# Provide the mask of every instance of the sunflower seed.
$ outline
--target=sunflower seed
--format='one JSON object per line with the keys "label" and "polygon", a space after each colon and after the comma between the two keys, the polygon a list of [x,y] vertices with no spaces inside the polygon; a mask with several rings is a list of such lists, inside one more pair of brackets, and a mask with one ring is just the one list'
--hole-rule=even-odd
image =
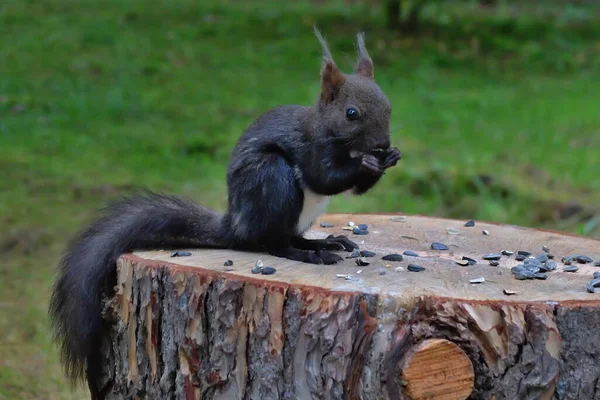
{"label": "sunflower seed", "polygon": [[554,262],[550,261],[541,265],[539,268],[541,272],[548,272],[556,269],[557,268],[557,264]]}
{"label": "sunflower seed", "polygon": [[548,278],[547,274],[539,272],[540,273],[535,273],[535,279],[544,280]]}
{"label": "sunflower seed", "polygon": [[387,268],[391,268],[393,266],[390,264],[385,264],[386,269]]}
{"label": "sunflower seed", "polygon": [[577,255],[573,256],[573,259],[579,263],[584,264],[593,262],[593,259],[585,255]]}
{"label": "sunflower seed", "polygon": [[407,218],[406,216],[393,216],[395,217],[391,217],[391,221],[396,222],[406,222]]}
{"label": "sunflower seed", "polygon": [[274,274],[276,271],[276,269],[271,267],[264,267],[261,271],[261,272],[263,275],[267,275]]}
{"label": "sunflower seed", "polygon": [[542,254],[538,256],[535,259],[541,263],[544,263],[548,261],[549,259],[547,255],[548,254]]}
{"label": "sunflower seed", "polygon": [[419,265],[413,264],[409,264],[407,268],[409,270],[407,271],[416,272],[420,272],[425,270],[425,268]]}
{"label": "sunflower seed", "polygon": [[258,260],[254,266],[251,271],[253,274],[257,274],[260,273],[263,268],[263,262],[260,260]]}
{"label": "sunflower seed", "polygon": [[360,257],[361,254],[360,253],[358,250],[353,250],[351,254],[348,256],[345,257],[349,259],[352,258],[356,258]]}
{"label": "sunflower seed", "polygon": [[512,273],[525,273],[526,270],[527,272],[527,268],[525,268],[525,266],[521,264],[518,265],[511,268],[511,270]]}
{"label": "sunflower seed", "polygon": [[466,266],[470,265],[470,262],[467,260],[456,260],[456,262],[457,264],[462,266]]}
{"label": "sunflower seed", "polygon": [[448,250],[449,248],[444,244],[437,242],[433,242],[431,245],[431,249],[434,250]]}
{"label": "sunflower seed", "polygon": [[390,261],[402,261],[403,259],[402,255],[395,253],[391,253],[393,254],[389,254],[382,257],[383,260]]}
{"label": "sunflower seed", "polygon": [[403,252],[403,255],[415,257],[419,257],[419,255],[415,252],[411,250],[407,250]]}
{"label": "sunflower seed", "polygon": [[475,224],[474,220],[470,220],[468,221],[463,225],[466,227],[471,227],[475,226]]}
{"label": "sunflower seed", "polygon": [[597,288],[600,288],[600,278],[595,278],[588,282],[588,283],[586,286],[588,292],[592,293],[596,293],[598,292]]}
{"label": "sunflower seed", "polygon": [[490,266],[494,266],[495,267],[499,266],[499,262],[494,260],[492,260],[489,262]]}
{"label": "sunflower seed", "polygon": [[463,256],[462,259],[468,261],[470,265],[474,265],[478,263],[477,262],[476,260],[466,256]]}
{"label": "sunflower seed", "polygon": [[373,257],[377,254],[376,253],[371,251],[365,250],[359,252],[362,257]]}
{"label": "sunflower seed", "polygon": [[561,262],[566,265],[570,265],[572,263],[573,259],[570,257],[566,256],[561,258]]}
{"label": "sunflower seed", "polygon": [[600,271],[596,271],[595,273],[594,271],[593,278],[595,279],[600,278]]}
{"label": "sunflower seed", "polygon": [[515,253],[512,251],[504,250],[503,249],[501,253],[506,256],[511,256]]}
{"label": "sunflower seed", "polygon": [[594,263],[593,265],[597,267],[600,267],[600,260],[599,260],[595,262]]}
{"label": "sunflower seed", "polygon": [[344,230],[351,231],[355,228],[350,226],[345,226],[341,228]]}
{"label": "sunflower seed", "polygon": [[368,231],[363,229],[357,228],[355,228],[352,230],[353,234],[358,235],[367,235],[368,233]]}
{"label": "sunflower seed", "polygon": [[490,234],[488,230],[483,230],[482,233],[483,235],[488,236]]}
{"label": "sunflower seed", "polygon": [[526,257],[531,255],[531,252],[529,252],[520,250],[516,252],[518,253],[516,254],[524,256]]}
{"label": "sunflower seed", "polygon": [[485,282],[485,278],[481,277],[478,278],[470,279],[469,283],[470,282],[472,284],[484,283]]}
{"label": "sunflower seed", "polygon": [[515,273],[514,275],[515,279],[520,280],[524,280],[528,279],[528,276],[524,274],[520,273]]}
{"label": "sunflower seed", "polygon": [[191,252],[187,251],[183,251],[175,250],[177,251],[172,251],[170,257],[182,257],[191,256],[192,254]]}
{"label": "sunflower seed", "polygon": [[578,267],[576,266],[568,266],[563,269],[564,272],[574,272],[578,271]]}
{"label": "sunflower seed", "polygon": [[482,257],[483,259],[488,261],[493,260],[497,260],[501,259],[501,254],[496,254],[490,253],[492,254],[487,254]]}
{"label": "sunflower seed", "polygon": [[355,261],[358,266],[366,266],[370,264],[370,262],[364,258],[363,257],[356,259],[356,261]]}
{"label": "sunflower seed", "polygon": [[526,267],[530,266],[534,266],[538,268],[542,265],[542,263],[535,259],[531,259],[529,258],[524,260],[524,263]]}
{"label": "sunflower seed", "polygon": [[554,255],[549,253],[548,252],[547,257],[550,259],[554,259]]}
{"label": "sunflower seed", "polygon": [[506,295],[514,295],[519,294],[517,293],[519,292],[510,290],[504,289],[503,288],[503,293]]}
{"label": "sunflower seed", "polygon": [[233,265],[233,261],[232,260],[228,260],[224,262],[224,266],[231,266]]}
{"label": "sunflower seed", "polygon": [[368,225],[366,224],[359,224],[356,226],[360,229],[364,230],[368,230]]}
{"label": "sunflower seed", "polygon": [[447,233],[451,235],[460,235],[461,233],[458,229],[452,228],[447,228]]}
{"label": "sunflower seed", "polygon": [[329,228],[334,227],[334,224],[332,224],[328,222],[321,222],[320,225],[323,228]]}
{"label": "sunflower seed", "polygon": [[548,247],[546,246],[542,246],[542,250],[547,253],[551,252],[550,251]]}
{"label": "sunflower seed", "polygon": [[526,258],[526,256],[518,254],[515,256],[515,260],[520,261],[524,261]]}

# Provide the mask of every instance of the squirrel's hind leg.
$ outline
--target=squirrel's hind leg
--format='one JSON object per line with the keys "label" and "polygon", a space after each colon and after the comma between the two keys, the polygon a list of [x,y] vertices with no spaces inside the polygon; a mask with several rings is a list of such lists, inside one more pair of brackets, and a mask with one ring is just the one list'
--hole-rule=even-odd
{"label": "squirrel's hind leg", "polygon": [[342,257],[336,254],[323,250],[305,250],[299,249],[289,246],[290,247],[278,248],[273,248],[268,251],[273,256],[285,258],[291,260],[313,264],[324,264],[328,265],[337,263],[343,261]]}
{"label": "squirrel's hind leg", "polygon": [[359,248],[357,244],[348,239],[346,235],[340,235],[338,236],[330,235],[325,239],[307,239],[301,236],[296,236],[292,238],[291,245],[299,249],[308,250],[329,250],[352,251]]}

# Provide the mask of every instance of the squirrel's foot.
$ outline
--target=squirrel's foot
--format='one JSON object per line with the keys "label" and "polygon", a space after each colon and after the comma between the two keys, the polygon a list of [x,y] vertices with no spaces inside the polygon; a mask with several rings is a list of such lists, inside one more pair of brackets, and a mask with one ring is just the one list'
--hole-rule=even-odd
{"label": "squirrel's foot", "polygon": [[376,157],[370,154],[366,154],[362,156],[361,170],[372,175],[378,176],[383,174],[383,171],[380,166],[379,161]]}
{"label": "squirrel's foot", "polygon": [[308,239],[301,237],[293,239],[292,244],[295,248],[306,250],[330,250],[351,251],[359,248],[357,244],[348,239],[346,235],[333,236],[335,235],[330,235],[325,239]]}
{"label": "squirrel's foot", "polygon": [[290,260],[314,264],[324,264],[328,265],[343,261],[342,257],[336,254],[322,250],[312,251],[314,250],[304,250],[291,247],[280,249],[274,249],[269,252],[273,256],[285,258]]}
{"label": "squirrel's foot", "polygon": [[391,147],[385,151],[381,156],[380,161],[379,159],[381,168],[386,169],[395,166],[401,158],[401,152],[395,147]]}

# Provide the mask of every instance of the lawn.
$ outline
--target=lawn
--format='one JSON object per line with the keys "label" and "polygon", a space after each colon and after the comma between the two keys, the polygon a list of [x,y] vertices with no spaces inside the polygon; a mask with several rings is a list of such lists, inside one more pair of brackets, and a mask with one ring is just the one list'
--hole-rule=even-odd
{"label": "lawn", "polygon": [[373,191],[359,198],[342,197],[334,199],[328,211],[357,212],[398,211],[447,217],[470,218],[554,229],[600,237],[600,14],[587,6],[557,6],[483,10],[474,5],[457,4],[429,8],[418,36],[408,36],[386,30],[381,8],[361,2],[227,2],[183,0],[154,2],[107,0],[26,0],[0,3],[0,248],[3,257],[0,276],[0,399],[48,399],[81,398],[66,387],[50,338],[46,311],[56,263],[69,237],[93,217],[93,212],[115,196],[141,186],[188,196],[222,211],[226,200],[225,174],[229,155],[239,135],[258,115],[279,104],[313,104],[319,93],[320,48],[311,28],[316,23],[327,38],[337,63],[348,72],[354,56],[354,33],[364,29],[377,80],[393,105],[392,119],[393,143],[403,151],[403,160],[385,176]]}

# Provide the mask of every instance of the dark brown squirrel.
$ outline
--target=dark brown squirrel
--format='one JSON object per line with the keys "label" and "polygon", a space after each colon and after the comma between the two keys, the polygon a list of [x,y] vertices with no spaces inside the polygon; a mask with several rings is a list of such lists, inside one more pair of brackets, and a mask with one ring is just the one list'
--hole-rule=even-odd
{"label": "dark brown squirrel", "polygon": [[315,106],[286,105],[275,107],[256,119],[241,136],[233,151],[227,172],[228,206],[226,213],[221,214],[187,199],[146,191],[119,200],[108,206],[100,217],[71,241],[59,264],[58,277],[54,286],[49,309],[55,341],[59,343],[62,363],[69,381],[74,384],[87,379],[92,398],[103,398],[102,389],[96,383],[99,371],[98,351],[105,326],[101,316],[103,293],[112,294],[116,279],[115,261],[122,254],[134,250],[190,247],[203,248],[223,248],[260,252],[302,262],[318,264],[333,264],[344,259],[333,250],[351,251],[359,247],[344,235],[330,236],[325,239],[307,239],[302,236],[325,209],[330,197],[348,191],[356,195],[364,194],[377,183],[387,169],[397,164],[401,157],[399,150],[390,146],[389,124],[391,109],[390,102],[375,82],[373,63],[366,49],[362,32],[357,35],[358,60],[353,74],[343,74],[334,62],[325,40],[315,27],[315,34],[322,46],[321,92]]}

